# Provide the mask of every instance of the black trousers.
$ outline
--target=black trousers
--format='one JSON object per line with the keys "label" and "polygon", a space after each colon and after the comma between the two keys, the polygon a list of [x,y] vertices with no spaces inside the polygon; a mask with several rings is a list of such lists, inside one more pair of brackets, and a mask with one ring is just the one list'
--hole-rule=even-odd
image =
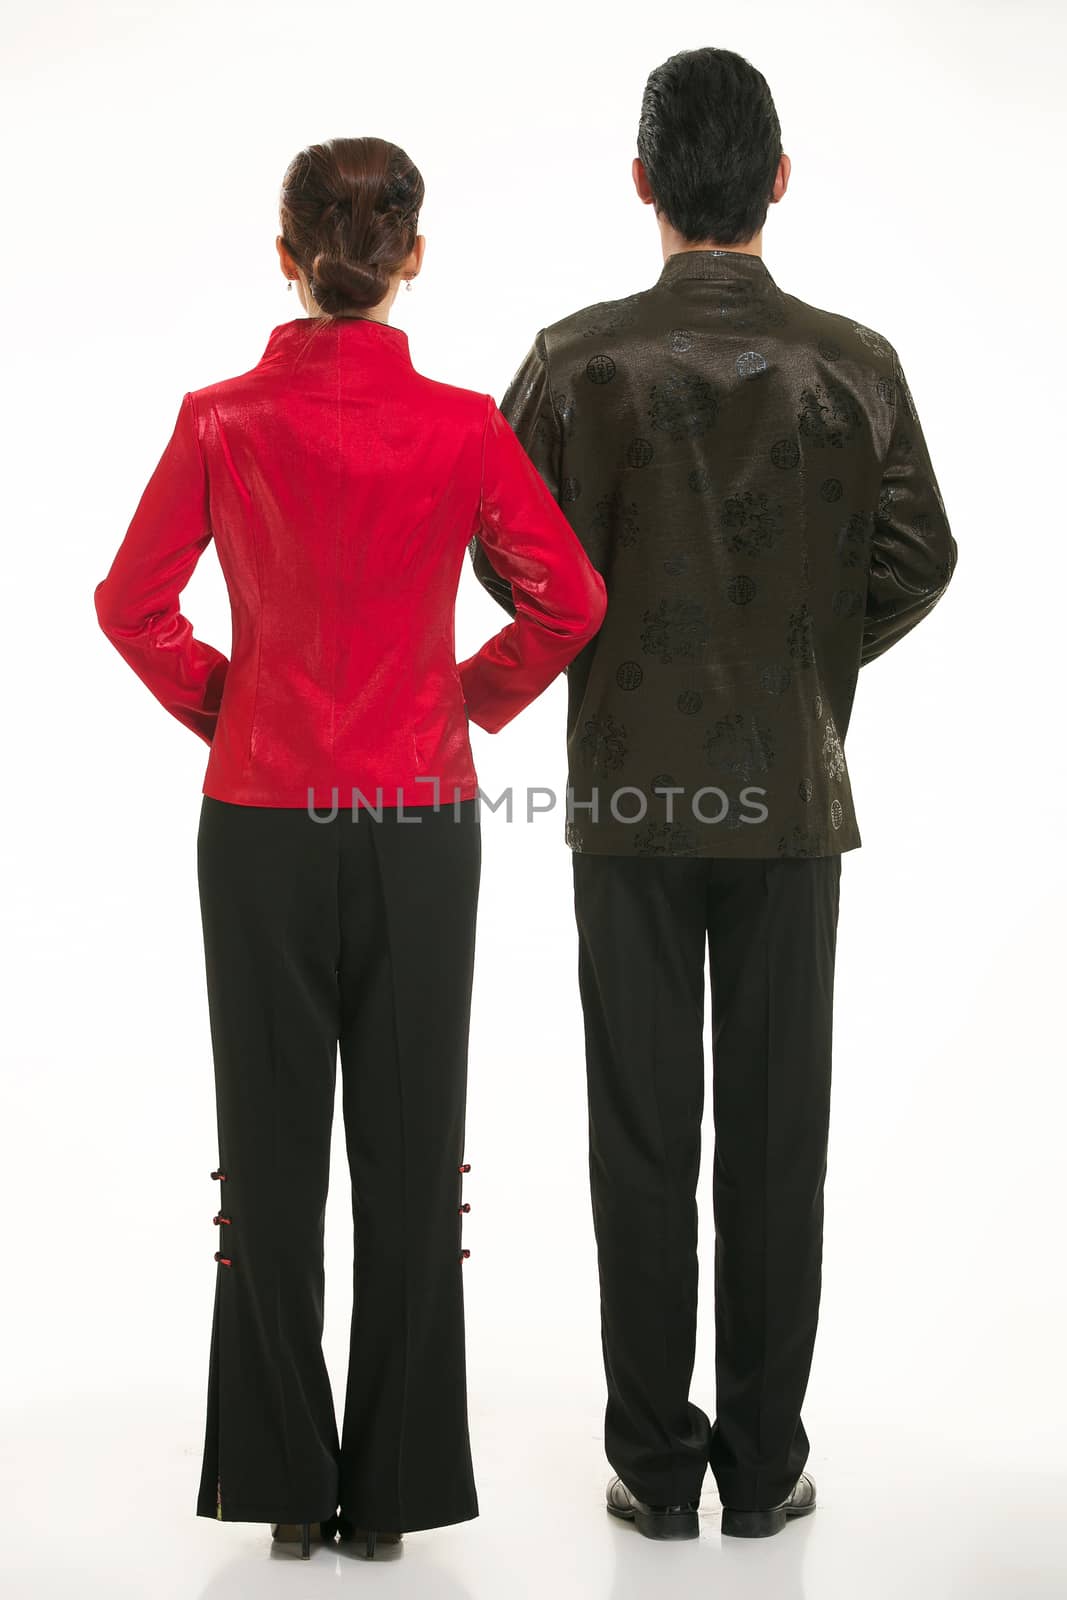
{"label": "black trousers", "polygon": [[[480,859],[478,803],[373,814],[342,809],[329,821],[315,820],[305,809],[242,806],[204,797],[198,837],[198,865],[217,1103],[219,1155],[219,1255],[210,1350],[205,1443],[196,1514],[224,1520],[314,1521],[341,1509],[360,1527],[410,1531],[462,1521],[478,1515],[468,1436],[461,1250],[467,1048]],[[340,1440],[323,1352],[324,1224],[338,1049],[354,1223],[354,1301],[343,1423]]]}
{"label": "black trousers", "polygon": [[[653,1504],[675,1504],[697,1499],[710,1461],[722,1501],[737,1509],[767,1509],[787,1497],[807,1459],[808,1441],[800,1415],[812,1358],[821,1288],[823,1204],[830,1096],[833,981],[841,857],[759,860],[625,858],[576,854],[574,874],[588,1071],[591,1185],[600,1274],[603,1348],[608,1390],[604,1438],[610,1463],[635,1494]],[[704,1097],[704,946],[710,958],[713,1051],[716,1394],[715,1422],[688,1398],[695,1352],[698,1274],[696,1197]]]}

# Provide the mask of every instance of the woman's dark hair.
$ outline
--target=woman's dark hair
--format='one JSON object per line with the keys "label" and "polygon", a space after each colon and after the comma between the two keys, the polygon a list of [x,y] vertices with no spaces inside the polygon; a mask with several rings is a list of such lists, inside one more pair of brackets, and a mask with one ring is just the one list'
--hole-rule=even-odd
{"label": "woman's dark hair", "polygon": [[376,137],[334,139],[307,147],[291,161],[283,179],[279,200],[281,234],[291,257],[307,276],[310,291],[322,312],[331,315],[364,310],[379,303],[388,292],[390,279],[414,247],[424,192],[423,176],[399,146]]}
{"label": "woman's dark hair", "polygon": [[766,79],[747,60],[732,52],[711,47],[675,54],[649,75],[642,100],[637,146],[654,197],[657,214],[662,213],[686,240],[731,245],[749,241],[764,225],[782,149],[780,123]]}

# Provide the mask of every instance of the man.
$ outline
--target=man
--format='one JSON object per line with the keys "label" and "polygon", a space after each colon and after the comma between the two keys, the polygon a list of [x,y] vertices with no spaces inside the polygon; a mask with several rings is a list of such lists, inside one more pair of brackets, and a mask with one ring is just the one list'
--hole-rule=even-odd
{"label": "man", "polygon": [[[748,1537],[773,1534],[816,1505],[802,1414],[819,1309],[831,1064],[832,998],[841,854],[860,845],[843,748],[859,669],[899,641],[937,603],[953,572],[957,554],[909,388],[892,344],[866,326],[805,304],[780,290],[761,259],[766,209],[785,195],[790,171],[767,82],[747,61],[725,50],[702,49],[674,56],[651,74],[644,92],[633,181],[658,220],[665,265],[650,289],[578,312],[539,331],[502,407],[605,579],[609,604],[602,630],[569,668],[569,813],[588,1068],[591,1183],[599,1261],[607,1400],[608,1508],[654,1538],[696,1538],[699,1495],[709,1461],[723,1502],[723,1532]],[[713,1053],[716,1421],[689,1400],[697,1307],[696,1202],[703,1107],[704,944],[710,956]],[[509,610],[510,591],[475,544],[475,570]]]}

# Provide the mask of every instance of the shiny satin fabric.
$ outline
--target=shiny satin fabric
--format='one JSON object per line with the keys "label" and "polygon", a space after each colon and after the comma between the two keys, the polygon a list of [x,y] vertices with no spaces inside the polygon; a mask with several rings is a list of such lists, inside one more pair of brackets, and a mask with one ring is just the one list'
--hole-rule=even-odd
{"label": "shiny satin fabric", "polygon": [[[730,251],[696,250],[672,254],[651,288],[576,312],[540,331],[500,405],[607,583],[608,609],[604,626],[568,669],[571,809],[566,838],[576,851],[627,855],[816,856],[837,854],[861,844],[844,750],[859,670],[901,640],[933,608],[950,581],[958,557],[913,398],[895,349],[881,334],[850,319],[808,305],[778,288],[761,257]],[[482,582],[509,611],[517,598],[476,541],[473,564]]]}
{"label": "shiny satin fabric", "polygon": [[[107,637],[161,703],[211,747],[202,792],[216,799],[257,806],[350,806],[354,789],[371,804],[414,806],[471,798],[478,792],[467,719],[496,732],[538,695],[594,633],[604,614],[603,583],[492,397],[434,381],[415,371],[404,331],[368,318],[296,318],[273,328],[261,359],[251,371],[185,394],[173,430],[106,576],[94,589],[98,619]],[[461,664],[455,661],[454,604],[465,552],[475,533],[514,597],[515,620]],[[212,537],[227,584],[233,623],[230,657],[198,638],[178,605],[180,594]]]}

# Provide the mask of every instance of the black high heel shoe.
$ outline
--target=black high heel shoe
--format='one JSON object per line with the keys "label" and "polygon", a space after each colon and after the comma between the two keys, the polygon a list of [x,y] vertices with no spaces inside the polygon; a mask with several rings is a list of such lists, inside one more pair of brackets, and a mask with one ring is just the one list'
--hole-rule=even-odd
{"label": "black high heel shoe", "polygon": [[338,1531],[338,1519],[335,1513],[328,1518],[317,1523],[270,1523],[273,1541],[280,1543],[294,1543],[299,1539],[301,1546],[301,1559],[310,1559],[312,1533],[324,1542],[332,1542]]}
{"label": "black high heel shoe", "polygon": [[365,1541],[365,1554],[368,1559],[374,1559],[379,1538],[384,1543],[399,1544],[403,1538],[403,1532],[358,1529],[343,1512],[339,1512],[336,1519],[338,1536],[341,1540],[350,1540],[361,1539]]}

